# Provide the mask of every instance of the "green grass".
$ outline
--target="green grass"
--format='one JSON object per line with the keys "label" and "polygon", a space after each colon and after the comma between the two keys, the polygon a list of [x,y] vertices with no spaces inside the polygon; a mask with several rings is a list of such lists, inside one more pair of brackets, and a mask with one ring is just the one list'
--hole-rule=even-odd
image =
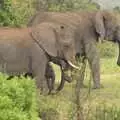
{"label": "green grass", "polygon": [[[91,89],[90,96],[87,100],[86,97],[88,93],[88,88],[83,88],[81,94],[82,98],[81,103],[82,101],[82,105],[86,106],[86,110],[88,106],[90,103],[91,109],[93,109],[99,104],[107,104],[107,106],[117,106],[119,109],[120,107],[120,70],[119,66],[116,65],[116,59],[115,57],[113,58],[109,58],[101,59],[101,83],[103,86],[104,87],[99,90],[95,90]],[[44,99],[44,104],[46,104],[46,108],[43,104],[43,108],[48,110],[49,109],[54,109],[58,112],[59,120],[75,120],[70,116],[74,116],[75,108],[74,110],[75,105],[73,101],[74,101],[74,91],[75,81],[71,83],[66,83],[64,89],[59,93],[53,96],[54,95],[46,96],[48,97],[43,97]],[[60,70],[58,66],[54,65],[53,65],[55,69],[57,77],[57,80],[60,79]],[[89,70],[87,66],[86,75],[87,76],[86,78],[85,83],[88,87],[89,75]]]}
{"label": "green grass", "polygon": [[96,99],[103,100],[111,104],[117,104],[115,105],[120,106],[120,101],[119,103],[120,97],[120,67],[118,66],[117,66],[116,62],[116,58],[112,58],[108,59],[102,59],[101,62],[101,82],[104,87],[104,88],[101,89],[96,91],[91,91],[93,92],[91,93],[96,95]]}

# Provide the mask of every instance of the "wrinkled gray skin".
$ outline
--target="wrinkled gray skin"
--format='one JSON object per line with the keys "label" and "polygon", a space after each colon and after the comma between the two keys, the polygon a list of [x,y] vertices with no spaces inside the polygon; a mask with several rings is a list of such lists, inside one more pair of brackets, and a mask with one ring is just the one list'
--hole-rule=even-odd
{"label": "wrinkled gray skin", "polygon": [[[93,80],[94,85],[93,88],[100,88],[100,65],[99,61],[100,61],[98,52],[96,46],[96,42],[98,42],[100,37],[101,40],[106,39],[104,40],[109,40],[113,42],[117,42],[119,45],[119,49],[120,47],[120,27],[119,23],[120,21],[118,15],[116,13],[108,11],[104,11],[86,12],[82,11],[80,12],[68,12],[64,13],[54,12],[40,12],[33,16],[29,23],[28,22],[28,26],[33,26],[43,22],[44,21],[51,21],[57,23],[63,23],[67,25],[74,26],[76,27],[75,31],[76,35],[75,34],[76,51],[77,55],[81,55],[80,56],[84,55],[88,61],[91,69]],[[119,50],[119,54],[117,64],[120,65],[120,48]]]}
{"label": "wrinkled gray skin", "polygon": [[75,57],[75,49],[73,37],[73,32],[70,27],[67,26],[62,24],[58,24],[47,22],[46,22],[31,28],[0,28],[0,72],[6,73],[10,75],[18,75],[22,73],[28,73],[32,72],[33,76],[35,76],[37,88],[40,88],[43,92],[47,90],[47,86],[46,82],[45,73],[46,66],[50,59],[56,58],[63,59],[67,61],[71,61],[73,63],[75,60],[74,55]]}

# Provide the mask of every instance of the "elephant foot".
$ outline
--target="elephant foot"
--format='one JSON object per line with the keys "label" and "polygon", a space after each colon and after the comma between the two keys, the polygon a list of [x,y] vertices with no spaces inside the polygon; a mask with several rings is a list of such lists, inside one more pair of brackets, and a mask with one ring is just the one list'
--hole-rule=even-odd
{"label": "elephant foot", "polygon": [[44,96],[48,95],[49,92],[48,88],[39,88],[41,96],[42,95],[46,95]]}
{"label": "elephant foot", "polygon": [[83,84],[80,84],[80,88],[87,88],[87,86]]}
{"label": "elephant foot", "polygon": [[104,88],[103,85],[95,85],[95,87],[94,85],[92,89],[97,89]]}
{"label": "elephant foot", "polygon": [[51,90],[53,91],[49,91],[48,95],[53,95],[57,94],[57,91],[55,90]]}

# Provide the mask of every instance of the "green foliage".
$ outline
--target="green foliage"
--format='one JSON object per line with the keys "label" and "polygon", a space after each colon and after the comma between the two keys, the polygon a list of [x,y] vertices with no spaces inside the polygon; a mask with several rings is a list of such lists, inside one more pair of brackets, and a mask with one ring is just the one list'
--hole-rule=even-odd
{"label": "green foliage", "polygon": [[119,12],[120,14],[120,7],[118,6],[116,7],[112,10]]}
{"label": "green foliage", "polygon": [[6,80],[7,76],[0,74],[0,120],[37,120],[37,115],[38,117],[37,110],[36,87],[34,81],[29,78],[26,79],[22,77],[20,80],[18,77],[16,77],[10,80]]}
{"label": "green foliage", "polygon": [[[44,0],[38,0],[39,2],[39,6],[36,8],[42,9],[49,11],[67,11],[82,10],[94,10],[98,9],[98,5],[95,3],[93,3],[88,0],[48,0],[50,1],[46,0],[42,1]],[[42,8],[41,7],[42,5]]]}
{"label": "green foliage", "polygon": [[24,25],[27,21],[27,20],[31,15],[33,12],[34,11],[33,6],[33,1],[35,0],[3,0],[2,4],[1,2],[0,15],[0,25],[3,26],[19,26]]}
{"label": "green foliage", "polygon": [[[39,10],[43,9],[49,11],[66,11],[83,10],[94,10],[98,9],[98,5],[89,1],[89,0],[58,0],[2,0],[2,2],[0,2],[0,25],[3,26],[17,26],[17,27],[25,25],[27,23],[28,19],[35,11],[35,9]],[[35,5],[36,2],[36,7]]]}

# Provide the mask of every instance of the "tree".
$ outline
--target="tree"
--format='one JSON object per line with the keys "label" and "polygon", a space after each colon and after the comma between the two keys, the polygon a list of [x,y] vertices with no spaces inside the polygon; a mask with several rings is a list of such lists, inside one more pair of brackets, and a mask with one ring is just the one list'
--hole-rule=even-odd
{"label": "tree", "polygon": [[91,0],[36,0],[36,7],[39,12],[39,10],[50,11],[67,11],[80,10],[84,10],[82,9],[87,10],[91,10],[89,9],[94,10],[99,9],[100,7],[97,3],[93,3]]}

